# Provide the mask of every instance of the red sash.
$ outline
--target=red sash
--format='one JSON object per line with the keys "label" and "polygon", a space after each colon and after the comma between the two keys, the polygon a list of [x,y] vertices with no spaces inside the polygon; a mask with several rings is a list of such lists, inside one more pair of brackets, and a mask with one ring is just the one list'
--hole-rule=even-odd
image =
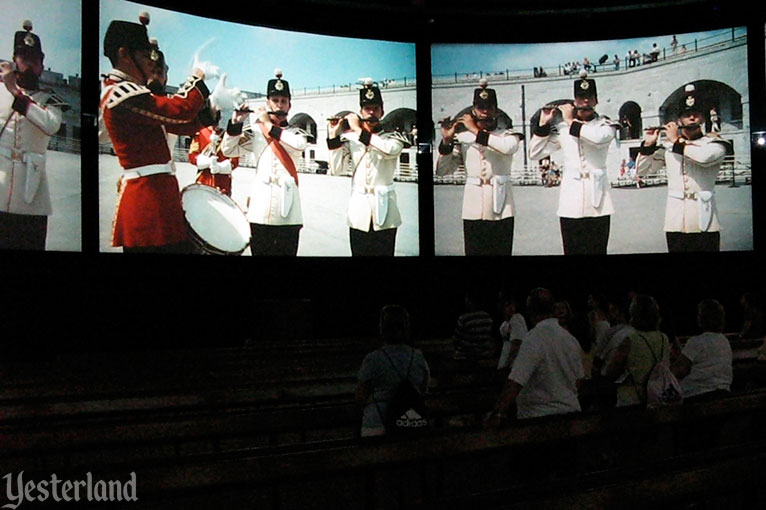
{"label": "red sash", "polygon": [[270,135],[266,128],[264,123],[258,123],[263,134],[275,155],[280,161],[294,179],[297,186],[298,183],[298,172],[292,159],[282,145]]}

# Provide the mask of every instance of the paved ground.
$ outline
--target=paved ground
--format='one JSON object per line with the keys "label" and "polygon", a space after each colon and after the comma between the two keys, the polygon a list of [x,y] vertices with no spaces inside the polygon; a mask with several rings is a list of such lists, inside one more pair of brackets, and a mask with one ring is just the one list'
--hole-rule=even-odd
{"label": "paved ground", "polygon": [[[667,188],[663,186],[640,188],[614,188],[610,191],[616,212],[612,217],[608,253],[613,254],[646,253],[662,253],[667,251],[663,225]],[[538,186],[518,186],[513,189],[516,212],[513,255],[552,255],[563,254],[558,218],[555,214],[558,200],[559,188],[546,188]],[[721,248],[725,251],[753,250],[753,243],[751,187],[743,185],[731,189],[727,184],[716,186],[716,196],[719,218],[722,225]],[[463,185],[437,185],[434,191],[435,213],[435,254],[440,255],[464,255],[461,213]]]}
{"label": "paved ground", "polygon": [[[300,193],[304,224],[300,237],[298,256],[351,256],[346,216],[350,187],[350,178],[313,174],[300,174]],[[121,251],[110,246],[111,225],[116,197],[116,182],[122,171],[115,156],[101,155],[99,161],[100,225],[100,248],[102,252]],[[396,256],[413,256],[419,254],[417,183],[396,183],[399,208],[404,222],[397,232]],[[254,169],[242,167],[235,170],[233,174],[232,197],[240,206],[244,206],[250,184],[254,175]],[[176,162],[177,176],[181,188],[193,183],[196,175],[196,168],[190,164]],[[249,255],[248,248],[243,255]]]}

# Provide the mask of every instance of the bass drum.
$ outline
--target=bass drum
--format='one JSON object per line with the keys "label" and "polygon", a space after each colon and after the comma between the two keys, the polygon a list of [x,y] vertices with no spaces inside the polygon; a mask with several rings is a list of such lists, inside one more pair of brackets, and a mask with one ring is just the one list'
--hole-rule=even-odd
{"label": "bass drum", "polygon": [[197,249],[197,253],[216,255],[240,255],[249,244],[251,233],[249,223],[244,213],[234,200],[212,187],[206,185],[195,183],[184,188],[182,192],[182,206],[189,235]]}

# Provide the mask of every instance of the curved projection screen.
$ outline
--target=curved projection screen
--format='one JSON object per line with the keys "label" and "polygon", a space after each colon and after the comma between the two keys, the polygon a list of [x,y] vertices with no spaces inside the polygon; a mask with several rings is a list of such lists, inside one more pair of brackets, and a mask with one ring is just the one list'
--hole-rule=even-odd
{"label": "curved projection screen", "polygon": [[[237,24],[121,1],[101,2],[100,21],[101,55],[105,33],[111,20],[138,22],[139,12],[149,13],[148,36],[156,39],[169,67],[167,89],[172,94],[191,73],[194,56],[218,66],[227,90],[238,89],[247,97],[243,101],[253,112],[266,105],[267,83],[280,68],[292,94],[287,121],[307,142],[296,150],[297,189],[272,180],[272,193],[263,194],[264,173],[255,170],[264,154],[257,149],[242,154],[231,176],[231,201],[195,189],[185,190],[196,181],[198,168],[188,161],[193,136],[169,136],[177,183],[186,200],[184,206],[193,237],[199,237],[197,247],[218,236],[231,236],[221,242],[224,253],[236,253],[247,243],[248,223],[301,224],[297,256],[350,256],[349,210],[351,201],[362,201],[373,221],[386,225],[386,230],[400,222],[392,220],[397,213],[402,220],[395,233],[395,256],[419,255],[419,238],[416,147],[416,75],[415,44],[319,35]],[[382,122],[385,131],[400,142],[401,152],[386,153],[387,164],[394,168],[394,184],[384,191],[367,164],[331,165],[328,144],[328,119],[343,114],[360,112],[360,89],[370,80],[380,89],[383,102]],[[112,245],[112,226],[119,195],[117,181],[124,172],[109,136],[100,136],[99,185],[101,252],[119,252],[123,249]],[[99,68],[102,74],[108,73],[113,65],[102,55]],[[213,92],[222,78],[205,79],[207,87]],[[219,125],[224,129],[233,112],[224,110]],[[263,214],[281,215],[289,220],[268,221]],[[267,159],[280,158],[268,148]],[[194,225],[188,219],[188,209],[193,209]],[[275,196],[282,200],[280,208],[274,205]],[[354,219],[356,228],[361,231],[360,219]],[[249,245],[240,254],[251,255]],[[256,115],[250,113],[246,126]],[[352,187],[352,173],[358,175]]]}
{"label": "curved projection screen", "polygon": [[[606,187],[599,190],[610,199],[613,210],[608,221],[608,254],[660,253],[669,251],[665,228],[676,229],[678,220],[698,224],[702,217],[691,218],[688,207],[685,219],[672,218],[674,206],[676,179],[695,179],[691,172],[676,174],[666,169],[665,158],[659,150],[650,156],[649,166],[636,169],[636,161],[646,129],[677,120],[687,84],[692,84],[704,106],[703,132],[706,138],[717,137],[716,146],[725,147],[708,203],[720,224],[720,251],[745,251],[753,249],[747,38],[744,27],[635,39],[545,44],[432,44],[432,117],[436,125],[434,156],[435,255],[465,255],[464,230],[472,232],[477,219],[495,220],[511,216],[505,208],[511,203],[513,222],[512,255],[555,255],[564,253],[559,215],[575,217],[588,212],[572,212],[570,189],[563,156],[565,145],[575,158],[583,155],[576,141],[571,147],[558,132],[570,128],[554,119],[551,136],[559,136],[561,151],[552,144],[539,151],[540,140],[533,140],[542,107],[572,102],[575,82],[585,66],[597,89],[596,114],[610,118],[614,140],[597,140],[606,155]],[[519,143],[493,148],[493,141],[477,147],[478,138],[469,131],[461,135],[459,126],[451,149],[445,144],[439,154],[442,132],[439,122],[471,111],[474,95],[484,77],[488,88],[496,91],[499,133],[512,128]],[[500,191],[491,181],[493,174],[509,174],[510,191]],[[579,185],[591,176],[586,171],[577,176]],[[505,254],[510,254],[507,230],[503,242]],[[496,158],[499,149],[507,151],[504,158]],[[508,151],[512,151],[512,163],[508,169]],[[668,139],[664,131],[657,145]]]}

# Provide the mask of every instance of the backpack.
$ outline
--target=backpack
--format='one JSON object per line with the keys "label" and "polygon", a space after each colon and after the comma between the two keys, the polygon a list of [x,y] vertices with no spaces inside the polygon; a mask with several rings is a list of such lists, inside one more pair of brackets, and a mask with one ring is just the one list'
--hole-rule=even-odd
{"label": "backpack", "polygon": [[411,436],[424,431],[430,426],[430,420],[424,398],[408,378],[414,357],[414,349],[412,353],[406,375],[402,378],[392,360],[386,351],[381,349],[384,354],[401,380],[394,390],[388,405],[387,413],[383,417],[378,406],[378,412],[381,416],[386,431],[386,435],[398,437],[405,436]]}
{"label": "backpack", "polygon": [[655,356],[654,352],[646,339],[643,335],[639,335],[643,339],[653,356],[655,363],[650,372],[646,382],[645,391],[647,408],[654,408],[662,406],[677,405],[683,403],[683,398],[681,386],[677,379],[671,371],[668,363],[661,358],[664,353],[664,340],[665,336],[663,333],[663,339],[662,350],[659,358]]}

